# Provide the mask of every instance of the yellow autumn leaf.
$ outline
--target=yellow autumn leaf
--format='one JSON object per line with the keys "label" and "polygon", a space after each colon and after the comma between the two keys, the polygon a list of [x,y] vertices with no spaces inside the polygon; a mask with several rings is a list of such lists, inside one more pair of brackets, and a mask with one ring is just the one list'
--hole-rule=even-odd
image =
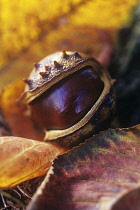
{"label": "yellow autumn leaf", "polygon": [[77,9],[76,13],[71,16],[70,19],[70,23],[76,25],[80,25],[92,26],[102,28],[119,28],[125,23],[126,23],[131,16],[130,12],[132,8],[132,7],[136,6],[137,2],[137,0],[111,0],[113,1],[107,0],[96,0],[92,1],[86,1],[88,2],[82,5]]}
{"label": "yellow autumn leaf", "polygon": [[49,34],[51,30],[56,30],[65,24],[65,25],[86,26],[110,28],[120,28],[129,18],[131,9],[137,4],[137,0],[111,0],[113,1],[107,0],[106,1],[102,0],[87,1],[79,0],[67,0],[63,1],[53,0],[53,2],[50,0],[39,0],[41,1],[33,0],[14,0],[10,1],[6,0],[1,0],[0,4],[1,12],[1,23],[0,27],[1,35],[0,45],[2,50],[2,53],[0,57],[0,66],[2,66],[15,56],[24,49],[30,46],[33,41],[38,40],[41,35],[46,33]]}
{"label": "yellow autumn leaf", "polygon": [[32,140],[24,138],[10,136],[8,137],[0,137],[0,188],[9,188],[15,186],[24,181],[30,179],[40,176],[46,173],[51,165],[52,161],[59,155],[65,152],[66,149],[63,148],[57,145],[51,144],[53,143],[47,143],[39,141]]}

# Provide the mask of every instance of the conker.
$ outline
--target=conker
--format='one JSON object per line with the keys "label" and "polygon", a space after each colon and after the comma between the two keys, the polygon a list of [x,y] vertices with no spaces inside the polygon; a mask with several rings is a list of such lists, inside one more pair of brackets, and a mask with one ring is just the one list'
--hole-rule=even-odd
{"label": "conker", "polygon": [[92,66],[87,66],[82,68],[76,72],[66,77],[53,86],[31,102],[30,103],[33,118],[38,124],[38,125],[47,130],[51,130],[66,129],[72,126],[82,119],[96,102],[103,91],[104,85],[102,81]]}
{"label": "conker", "polygon": [[96,59],[88,57],[84,54],[76,52],[67,51],[66,53],[64,50],[49,55],[34,65],[35,67],[31,72],[28,79],[23,79],[26,85],[23,93],[19,99],[25,101],[24,102],[31,111],[33,120],[40,128],[44,130],[44,141],[54,141],[65,147],[70,148],[86,140],[103,128],[111,118],[114,109],[115,101],[115,97],[111,79],[107,69],[102,66]]}

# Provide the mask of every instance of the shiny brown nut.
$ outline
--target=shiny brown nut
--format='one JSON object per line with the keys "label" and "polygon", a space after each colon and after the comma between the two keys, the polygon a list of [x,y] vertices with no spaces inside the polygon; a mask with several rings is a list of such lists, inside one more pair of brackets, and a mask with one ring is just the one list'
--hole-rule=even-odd
{"label": "shiny brown nut", "polygon": [[114,96],[110,77],[107,71],[93,58],[88,58],[84,55],[76,52],[69,52],[61,51],[48,56],[37,64],[35,66],[28,79],[23,80],[27,85],[23,94],[22,98],[30,107],[33,118],[40,127],[45,130],[45,140],[59,140],[63,144],[67,146],[71,145],[75,145],[80,142],[89,137],[110,117],[114,104]]}

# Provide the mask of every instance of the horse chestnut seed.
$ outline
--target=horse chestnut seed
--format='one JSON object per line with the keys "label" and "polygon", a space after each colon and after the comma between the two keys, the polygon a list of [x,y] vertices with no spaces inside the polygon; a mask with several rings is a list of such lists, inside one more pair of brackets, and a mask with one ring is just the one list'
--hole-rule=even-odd
{"label": "horse chestnut seed", "polygon": [[30,103],[33,117],[36,122],[43,128],[47,130],[61,130],[66,129],[72,126],[82,119],[91,108],[96,102],[101,94],[103,90],[104,86],[103,82],[94,70],[92,66],[87,66],[82,68],[76,72],[66,77],[60,81],[34,100]]}

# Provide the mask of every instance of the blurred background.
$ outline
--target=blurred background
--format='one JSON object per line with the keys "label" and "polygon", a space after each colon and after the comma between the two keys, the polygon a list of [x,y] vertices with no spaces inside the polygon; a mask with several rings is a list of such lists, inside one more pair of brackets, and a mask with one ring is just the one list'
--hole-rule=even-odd
{"label": "blurred background", "polygon": [[131,20],[131,14],[136,6],[137,4],[137,0],[69,0],[62,1],[58,0],[23,0],[1,0],[0,3],[0,38],[1,53],[0,56],[0,88],[9,83],[27,76],[33,67],[33,64],[49,54],[61,49],[79,51],[97,55],[100,50],[100,41],[98,37],[98,28],[104,28],[110,32],[115,42],[117,40],[116,33],[121,27],[128,24]]}

